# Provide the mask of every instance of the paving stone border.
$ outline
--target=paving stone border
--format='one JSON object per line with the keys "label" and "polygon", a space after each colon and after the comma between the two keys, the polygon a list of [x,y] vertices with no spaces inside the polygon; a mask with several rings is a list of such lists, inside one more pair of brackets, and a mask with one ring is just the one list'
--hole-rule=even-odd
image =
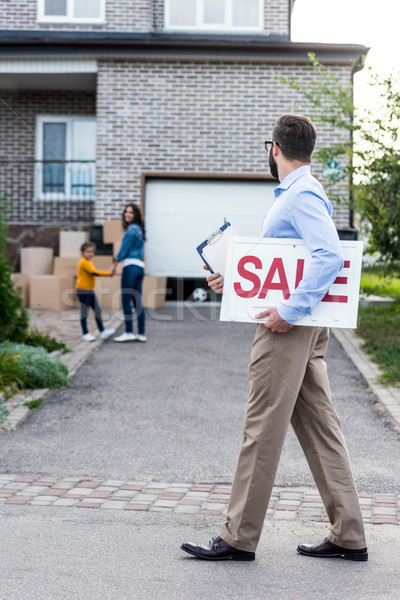
{"label": "paving stone border", "polygon": [[[135,481],[107,480],[84,478],[57,478],[37,476],[21,476],[9,474],[0,474],[0,504],[9,505],[56,506],[97,509],[163,512],[222,517],[226,515],[232,486],[224,485]],[[322,522],[328,521],[319,493],[315,489],[287,488],[274,488],[271,497],[266,517],[271,520],[292,520]],[[360,493],[359,497],[364,523],[376,524],[400,525],[400,494],[366,494]]]}
{"label": "paving stone border", "polygon": [[363,342],[352,329],[346,329],[332,328],[331,331],[335,337],[339,342],[348,356],[356,366],[379,401],[390,416],[394,424],[396,430],[400,432],[400,388],[396,388],[382,383],[382,373],[376,364],[370,361],[369,357],[362,349]]}

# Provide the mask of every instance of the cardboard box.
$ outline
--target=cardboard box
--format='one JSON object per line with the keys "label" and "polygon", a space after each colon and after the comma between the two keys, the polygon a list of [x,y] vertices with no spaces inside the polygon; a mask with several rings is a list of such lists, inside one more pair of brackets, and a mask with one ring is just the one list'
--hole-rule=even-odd
{"label": "cardboard box", "polygon": [[[95,292],[102,308],[110,308],[116,310],[120,310],[122,306],[121,283],[121,276],[117,275],[111,278],[105,277],[100,277],[96,279]],[[167,281],[166,277],[150,276],[145,276],[143,284],[142,299],[144,308],[150,308],[154,309],[163,307],[165,303],[166,291],[166,285]]]}
{"label": "cardboard box", "polygon": [[100,277],[96,278],[95,289],[95,293],[102,308],[117,310],[120,310],[122,306],[121,295],[121,275],[116,275],[113,277]]}
{"label": "cardboard box", "polygon": [[105,221],[103,224],[103,242],[107,244],[108,243],[113,243],[121,240],[123,236],[124,232],[120,218],[119,220],[115,220]]}
{"label": "cardboard box", "polygon": [[113,256],[94,256],[93,261],[92,261],[98,270],[109,271],[113,263]]}
{"label": "cardboard box", "polygon": [[81,253],[80,249],[82,244],[89,241],[89,233],[84,231],[60,231],[59,238],[59,256],[69,258],[73,257],[77,258],[81,258]]}
{"label": "cardboard box", "polygon": [[113,243],[113,257],[115,257],[118,253],[120,249],[122,240],[120,240]]}
{"label": "cardboard box", "polygon": [[54,257],[54,263],[53,274],[62,276],[63,275],[77,276],[77,268],[79,260],[78,258],[58,257]]}
{"label": "cardboard box", "polygon": [[20,253],[21,273],[30,275],[49,274],[53,274],[53,249],[45,247],[27,247],[21,249]]}
{"label": "cardboard box", "polygon": [[74,277],[66,275],[35,275],[30,277],[30,308],[35,309],[60,310],[68,309],[76,307],[75,291],[74,286]]}
{"label": "cardboard box", "polygon": [[29,307],[29,275],[21,273],[14,273],[10,275],[13,282],[15,288],[20,290],[21,295],[22,299],[22,304],[24,308]]}
{"label": "cardboard box", "polygon": [[160,276],[156,276],[146,275],[144,278],[142,296],[142,300],[144,308],[160,308],[164,306],[165,302],[167,281],[166,277]]}

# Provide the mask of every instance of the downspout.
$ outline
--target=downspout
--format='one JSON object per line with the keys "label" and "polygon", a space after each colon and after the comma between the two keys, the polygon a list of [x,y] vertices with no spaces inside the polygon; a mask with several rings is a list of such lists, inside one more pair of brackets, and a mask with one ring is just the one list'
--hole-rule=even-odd
{"label": "downspout", "polygon": [[[349,201],[350,205],[349,220],[349,225],[350,229],[355,229],[354,222],[354,208],[353,177],[353,171],[351,171],[350,178],[350,194]],[[356,72],[362,70],[365,57],[366,56],[362,56],[354,65],[351,74],[352,103],[353,108],[354,106],[354,76]],[[354,146],[354,134],[352,130],[350,136],[352,150]],[[354,108],[352,114],[352,123],[354,123]],[[358,237],[358,232],[356,233],[357,237]],[[352,161],[354,160],[352,155]]]}
{"label": "downspout", "polygon": [[288,19],[288,29],[289,41],[291,41],[291,35],[292,31],[291,22],[291,18],[293,6],[293,0],[288,0],[288,12],[289,10]]}
{"label": "downspout", "polygon": [[[353,181],[353,169],[351,169],[350,176],[350,192],[349,201],[350,205],[349,220],[349,225],[350,229],[354,229],[354,210],[353,208],[354,204]],[[352,124],[354,124],[354,80],[355,68],[353,68],[351,74],[352,106],[352,115],[351,113]],[[354,133],[351,129],[350,137],[352,152],[351,161],[352,159],[352,167],[354,163]]]}

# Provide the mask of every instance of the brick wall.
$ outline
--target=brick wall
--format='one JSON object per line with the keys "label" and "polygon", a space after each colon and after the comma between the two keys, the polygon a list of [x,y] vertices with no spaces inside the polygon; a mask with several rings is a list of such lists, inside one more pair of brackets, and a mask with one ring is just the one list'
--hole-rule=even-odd
{"label": "brick wall", "polygon": [[106,0],[106,25],[74,24],[45,24],[37,22],[37,0],[0,0],[0,29],[43,29],[66,30],[79,30],[135,32],[148,32],[152,30],[153,24],[153,0]]}
{"label": "brick wall", "polygon": [[268,0],[264,6],[264,23],[265,33],[268,35],[279,35],[288,36],[290,27],[289,18],[289,0]]}
{"label": "brick wall", "polygon": [[[0,0],[0,29],[35,29],[107,31],[138,32],[162,31],[164,27],[164,0],[106,0],[106,25],[45,24],[37,22],[37,0]],[[288,17],[289,11],[289,0],[265,0],[264,8],[265,26],[265,33],[269,35],[288,35],[289,29]]]}
{"label": "brick wall", "polygon": [[14,204],[12,222],[38,223],[91,222],[93,217],[93,201],[72,201],[67,203],[59,201],[34,201],[34,166],[31,161],[35,160],[36,126],[36,115],[95,115],[95,92],[41,91],[2,91],[0,98],[0,138],[2,142],[0,158],[0,188]]}
{"label": "brick wall", "polygon": [[[258,64],[188,63],[105,61],[99,63],[97,103],[98,137],[96,221],[115,217],[127,201],[141,201],[141,172],[176,173],[264,174],[269,172],[263,139],[269,138],[277,117],[284,112],[310,112],[304,100],[293,90],[279,83],[277,76],[294,77],[306,81],[313,77],[312,70],[309,66],[267,65]],[[325,145],[338,138],[336,133],[326,126],[319,126],[318,143]],[[344,207],[335,207],[335,219],[339,228],[349,226],[348,210]],[[350,68],[333,66],[332,71],[346,84],[350,79]],[[322,176],[322,165],[314,164],[313,171],[316,176]]]}

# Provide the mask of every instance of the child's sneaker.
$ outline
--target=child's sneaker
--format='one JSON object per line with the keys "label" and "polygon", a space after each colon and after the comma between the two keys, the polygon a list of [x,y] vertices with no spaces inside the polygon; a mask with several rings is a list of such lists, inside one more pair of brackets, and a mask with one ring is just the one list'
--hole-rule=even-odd
{"label": "child's sneaker", "polygon": [[142,342],[147,342],[147,337],[144,335],[137,335],[137,341]]}
{"label": "child's sneaker", "polygon": [[106,329],[102,331],[100,335],[101,339],[104,340],[108,338],[115,333],[115,329]]}
{"label": "child's sneaker", "polygon": [[127,342],[134,341],[138,338],[137,337],[135,334],[131,333],[126,333],[126,332],[117,337],[113,338],[113,341],[118,342]]}
{"label": "child's sneaker", "polygon": [[90,333],[86,333],[88,334],[84,334],[82,337],[83,340],[89,342],[95,341],[96,337],[92,334]]}

